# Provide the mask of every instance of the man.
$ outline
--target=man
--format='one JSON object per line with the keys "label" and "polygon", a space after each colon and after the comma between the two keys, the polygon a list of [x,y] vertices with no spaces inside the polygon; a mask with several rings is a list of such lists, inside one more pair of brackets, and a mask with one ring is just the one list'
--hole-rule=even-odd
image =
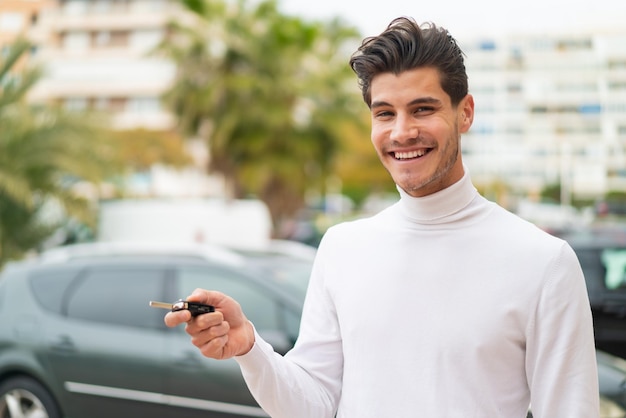
{"label": "man", "polygon": [[171,327],[185,322],[193,344],[206,356],[219,359],[235,357],[251,390],[260,405],[274,418],[372,418],[403,417],[524,418],[530,403],[535,418],[595,418],[599,416],[597,375],[591,316],[584,279],[578,262],[570,246],[481,197],[472,185],[459,148],[461,135],[471,129],[475,105],[469,92],[462,51],[447,31],[432,24],[420,26],[408,18],[395,19],[381,36],[366,39],[349,62],[358,76],[365,102],[371,110],[371,139],[381,161],[397,185],[401,201],[371,218],[340,224],[329,229],[320,244],[303,312],[300,335],[294,348],[283,358],[257,335],[236,301],[216,291],[195,290],[188,299],[216,306],[216,312],[192,319],[187,311],[167,313],[165,321]]}

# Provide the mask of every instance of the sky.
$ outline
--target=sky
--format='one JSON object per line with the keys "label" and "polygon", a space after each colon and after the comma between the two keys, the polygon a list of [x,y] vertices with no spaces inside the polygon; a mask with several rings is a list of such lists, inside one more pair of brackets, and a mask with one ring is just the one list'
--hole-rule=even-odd
{"label": "sky", "polygon": [[321,19],[339,17],[346,22],[357,27],[364,36],[378,35],[392,19],[399,16],[411,16],[419,22],[432,21],[450,31],[457,39],[461,36],[493,36],[524,33],[568,33],[581,30],[587,32],[613,31],[618,27],[624,28],[626,20],[626,1],[622,0],[463,0],[432,0],[420,2],[415,0],[381,0],[377,1],[359,0],[278,0],[279,6],[283,12],[304,17],[308,19]]}

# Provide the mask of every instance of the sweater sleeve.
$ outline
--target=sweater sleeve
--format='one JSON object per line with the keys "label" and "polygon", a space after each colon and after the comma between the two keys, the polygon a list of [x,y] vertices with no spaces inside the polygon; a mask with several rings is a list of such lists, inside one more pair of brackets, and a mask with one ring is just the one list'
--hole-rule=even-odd
{"label": "sweater sleeve", "polygon": [[599,393],[592,320],[591,312],[583,274],[575,254],[568,244],[563,243],[560,253],[548,269],[543,288],[528,330],[526,371],[531,394],[531,404],[534,418],[546,418],[559,416],[571,418],[599,418]]}
{"label": "sweater sleeve", "polygon": [[257,334],[254,348],[245,355],[236,358],[249,389],[261,407],[273,418],[331,418],[335,416],[340,395],[343,370],[343,357],[341,340],[337,318],[332,302],[324,285],[321,263],[323,249],[321,245],[313,269],[303,312],[299,336],[294,348],[284,356],[274,352],[273,348]]}

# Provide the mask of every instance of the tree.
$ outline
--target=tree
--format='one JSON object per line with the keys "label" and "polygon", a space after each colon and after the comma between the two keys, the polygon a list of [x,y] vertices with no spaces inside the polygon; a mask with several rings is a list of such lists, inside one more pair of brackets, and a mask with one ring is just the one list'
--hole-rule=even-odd
{"label": "tree", "polygon": [[179,118],[181,131],[190,136],[201,136],[208,144],[211,160],[208,170],[225,176],[234,197],[257,196],[267,203],[276,225],[302,207],[307,189],[316,188],[323,192],[324,182],[333,170],[334,158],[346,125],[362,126],[361,110],[355,82],[342,47],[357,38],[358,33],[338,20],[327,23],[305,21],[279,13],[275,1],[261,1],[251,6],[243,0],[232,2],[204,0],[186,0],[185,4],[193,21],[172,22],[169,27],[169,36],[158,50],[177,63],[178,73],[174,85],[164,98],[166,103]]}
{"label": "tree", "polygon": [[79,181],[98,182],[114,165],[110,164],[111,149],[107,145],[101,120],[89,115],[69,113],[57,108],[29,104],[26,99],[29,90],[43,74],[41,67],[22,65],[31,47],[28,41],[19,38],[9,49],[4,59],[0,60],[0,266],[9,259],[19,258],[23,253],[36,248],[57,229],[61,221],[58,217],[46,218],[54,209],[88,224],[93,222],[94,218],[88,199],[72,193],[72,186]]}
{"label": "tree", "polygon": [[175,132],[167,130],[160,131],[141,128],[122,130],[111,132],[110,135],[113,146],[116,151],[115,159],[123,162],[123,165],[126,169],[134,171],[145,171],[155,164],[162,164],[178,168],[187,166],[193,161],[185,148],[183,139]]}

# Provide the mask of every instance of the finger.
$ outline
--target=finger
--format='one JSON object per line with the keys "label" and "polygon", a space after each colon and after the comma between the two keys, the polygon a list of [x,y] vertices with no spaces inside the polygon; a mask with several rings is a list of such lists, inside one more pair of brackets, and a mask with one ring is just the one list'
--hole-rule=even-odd
{"label": "finger", "polygon": [[187,323],[186,327],[186,331],[190,334],[201,332],[209,328],[219,325],[224,321],[224,317],[222,312],[217,311],[210,313],[202,314],[191,318]]}
{"label": "finger", "polygon": [[187,310],[176,311],[168,312],[164,317],[164,321],[167,327],[174,327],[187,322],[191,320],[191,313]]}
{"label": "finger", "polygon": [[218,338],[228,334],[230,330],[230,326],[228,322],[222,322],[219,324],[211,327],[206,330],[210,339]]}
{"label": "finger", "polygon": [[215,339],[219,340],[226,336],[230,328],[228,323],[224,322],[220,324],[206,329],[198,330],[194,330],[193,325],[188,325],[186,329],[191,338],[192,344],[199,348],[201,348]]}
{"label": "finger", "polygon": [[202,345],[197,346],[200,350],[203,355],[207,357],[213,358],[220,359],[224,357],[225,348],[227,344],[229,339],[228,334],[220,337],[214,338]]}
{"label": "finger", "polygon": [[216,326],[213,326],[209,328],[200,330],[194,329],[194,327],[189,325],[186,327],[186,331],[191,338],[191,341],[194,346],[201,348],[208,343],[215,339],[219,340],[227,337],[230,327],[226,321]]}

